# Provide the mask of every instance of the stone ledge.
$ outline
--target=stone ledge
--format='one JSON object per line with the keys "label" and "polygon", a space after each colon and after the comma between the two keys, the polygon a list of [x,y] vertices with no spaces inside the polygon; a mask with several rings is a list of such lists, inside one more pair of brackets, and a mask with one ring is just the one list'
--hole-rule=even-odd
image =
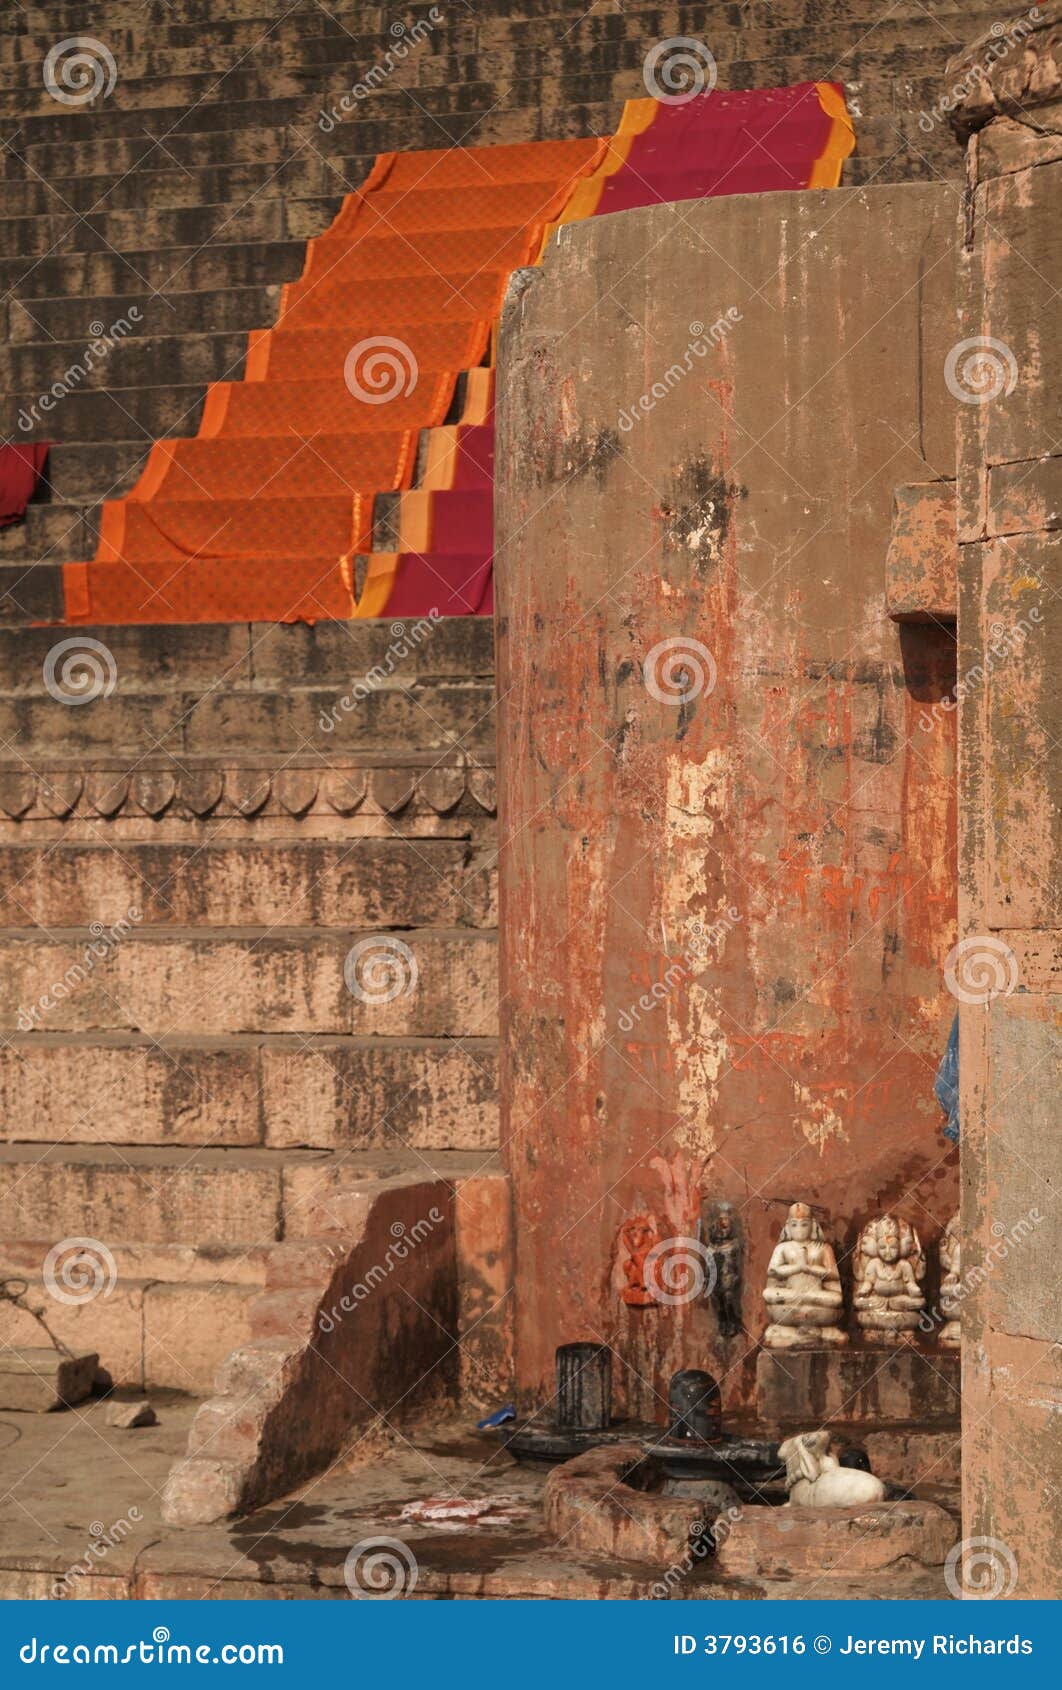
{"label": "stone ledge", "polygon": [[631,1443],[595,1449],[561,1464],[551,1471],[545,1485],[544,1510],[547,1530],[571,1550],[666,1568],[684,1559],[720,1510],[699,1499],[659,1495],[637,1490],[627,1483],[628,1474],[645,1458],[641,1444]]}
{"label": "stone ledge", "polygon": [[960,1407],[960,1364],[958,1352],[926,1352],[910,1345],[888,1349],[790,1350],[783,1352],[761,1349],[756,1361],[756,1392],[759,1418],[768,1436],[784,1428],[844,1422],[874,1425],[875,1429],[897,1423],[934,1424],[958,1422]]}
{"label": "stone ledge", "polygon": [[898,1564],[940,1566],[959,1534],[951,1515],[933,1502],[909,1501],[848,1508],[771,1507],[747,1506],[732,1521],[717,1550],[718,1572],[730,1577],[851,1576],[891,1568]]}

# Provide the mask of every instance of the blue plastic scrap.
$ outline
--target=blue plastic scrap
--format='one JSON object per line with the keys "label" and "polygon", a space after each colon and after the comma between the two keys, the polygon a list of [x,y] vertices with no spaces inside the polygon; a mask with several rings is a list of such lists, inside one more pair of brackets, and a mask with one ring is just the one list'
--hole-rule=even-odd
{"label": "blue plastic scrap", "polygon": [[947,1117],[943,1130],[944,1136],[957,1143],[959,1139],[959,1066],[958,1045],[959,1025],[957,1012],[950,1031],[944,1053],[939,1066],[934,1084],[935,1095]]}
{"label": "blue plastic scrap", "polygon": [[484,1419],[477,1423],[477,1429],[492,1429],[516,1418],[515,1407],[511,1405],[505,1405]]}

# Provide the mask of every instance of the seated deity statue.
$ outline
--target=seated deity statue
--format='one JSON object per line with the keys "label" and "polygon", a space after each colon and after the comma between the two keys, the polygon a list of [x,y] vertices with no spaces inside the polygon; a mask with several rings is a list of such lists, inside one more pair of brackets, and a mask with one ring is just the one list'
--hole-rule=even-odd
{"label": "seated deity statue", "polygon": [[906,1220],[886,1214],[868,1223],[861,1233],[854,1257],[855,1289],[853,1300],[858,1323],[870,1339],[884,1343],[911,1342],[918,1329],[926,1302],[920,1285],[925,1273],[925,1261],[917,1232]]}
{"label": "seated deity statue", "polygon": [[769,1264],[764,1297],[771,1319],[764,1336],[765,1346],[773,1348],[814,1348],[846,1345],[848,1336],[838,1324],[844,1304],[835,1255],[808,1205],[800,1202],[792,1204]]}
{"label": "seated deity statue", "polygon": [[960,1346],[961,1334],[959,1314],[962,1299],[961,1274],[961,1252],[959,1230],[959,1214],[955,1213],[948,1222],[940,1243],[940,1260],[942,1272],[939,1299],[942,1312],[949,1317],[940,1332],[940,1343],[946,1347],[955,1348]]}

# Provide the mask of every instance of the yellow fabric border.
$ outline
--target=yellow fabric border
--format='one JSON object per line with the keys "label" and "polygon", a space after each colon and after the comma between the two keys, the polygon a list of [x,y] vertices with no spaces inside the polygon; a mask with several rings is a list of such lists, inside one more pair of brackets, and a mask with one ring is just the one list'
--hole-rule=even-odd
{"label": "yellow fabric border", "polygon": [[813,164],[808,183],[809,188],[833,188],[839,186],[844,161],[854,150],[856,143],[854,128],[842,91],[835,84],[819,82],[815,86],[821,108],[831,121],[829,135],[823,150]]}

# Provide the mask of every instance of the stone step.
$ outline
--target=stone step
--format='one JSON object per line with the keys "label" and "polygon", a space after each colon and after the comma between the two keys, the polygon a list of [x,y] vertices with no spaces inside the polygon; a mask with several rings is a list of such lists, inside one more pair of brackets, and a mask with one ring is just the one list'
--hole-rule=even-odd
{"label": "stone step", "polygon": [[[517,66],[563,69],[581,54],[596,66],[607,52],[627,47],[644,55],[651,42],[692,34],[706,43],[718,59],[737,54],[744,58],[785,51],[797,57],[807,52],[809,20],[800,7],[790,7],[758,24],[733,7],[714,7],[707,19],[703,5],[671,5],[614,12],[587,12],[556,32],[540,26],[531,37],[526,20],[498,16],[460,22],[453,16],[441,27],[411,38],[404,59],[396,54],[402,44],[388,28],[381,34],[358,33],[358,64],[388,69],[388,81],[404,75],[427,81],[455,79],[452,65],[461,55],[471,58],[474,74],[511,75]],[[107,30],[106,43],[120,64],[120,77],[108,99],[119,100],[129,85],[204,74],[219,80],[219,46],[249,48],[245,58],[234,52],[233,63],[273,80],[272,91],[283,92],[291,74],[324,86],[329,80],[352,84],[350,34],[321,15],[306,34],[303,19],[284,17],[265,32],[260,22],[226,23],[220,20],[191,32],[182,26],[118,40]],[[884,17],[856,7],[814,17],[812,43],[831,66],[849,44],[869,39],[872,53],[898,40],[912,41],[923,35],[929,44],[949,53],[993,21],[989,5],[934,8],[933,18],[916,6],[892,6]],[[0,58],[0,88],[37,93],[42,84],[41,49],[31,40],[13,38]],[[955,32],[956,23],[967,30],[963,37]],[[944,16],[953,19],[950,38]],[[719,13],[736,12],[728,23]]]}
{"label": "stone step", "polygon": [[[96,845],[0,845],[0,925],[11,930],[28,926],[89,928],[98,923],[109,933],[123,922],[135,928],[325,927],[356,935],[393,926],[479,928],[494,925],[492,864],[466,842],[445,840],[359,839],[342,844],[323,840],[249,841],[196,846],[126,842],[118,853],[104,839]],[[442,948],[448,956],[460,934]],[[464,1028],[465,1032],[491,1032],[492,1028]]]}
{"label": "stone step", "polygon": [[[150,1278],[122,1273],[111,1282],[102,1256],[109,1293],[68,1302],[56,1297],[39,1272],[40,1266],[56,1237],[32,1248],[38,1272],[21,1269],[31,1306],[42,1310],[52,1332],[71,1349],[97,1351],[100,1368],[115,1386],[142,1389],[171,1389],[202,1396],[212,1391],[214,1378],[233,1346],[252,1338],[251,1310],[263,1295],[263,1285],[224,1278],[224,1273],[237,1266],[241,1252],[233,1251],[231,1264],[219,1258],[212,1278],[168,1280],[164,1271],[171,1261],[178,1272],[188,1247],[172,1246],[149,1251],[139,1246],[113,1249],[114,1259],[148,1257],[154,1270]],[[46,1342],[41,1328],[29,1313],[6,1302],[0,1304],[0,1346]],[[0,1244],[0,1274],[6,1273],[8,1260],[21,1260],[26,1253],[18,1243]],[[209,1272],[212,1251],[206,1251],[201,1266]]]}
{"label": "stone step", "polygon": [[[157,156],[157,166],[104,181],[93,175],[74,175],[49,183],[27,175],[4,180],[4,216],[12,217],[52,215],[65,206],[86,215],[97,208],[101,213],[135,210],[146,205],[158,210],[242,202],[251,197],[258,201],[282,198],[310,199],[347,191],[327,161],[304,148],[300,154],[279,164],[274,162],[219,164],[185,169],[169,166],[161,151]],[[367,173],[373,160],[343,159],[344,169],[356,180]]]}
{"label": "stone step", "polygon": [[14,564],[0,561],[0,633],[8,629],[21,629],[32,623],[62,621],[64,614],[64,600],[61,563],[55,561],[38,564],[23,561]]}
{"label": "stone step", "polygon": [[256,197],[168,208],[112,209],[105,198],[99,209],[86,215],[59,207],[56,201],[45,215],[0,218],[2,250],[25,258],[46,256],[54,250],[64,255],[76,252],[132,251],[136,249],[193,247],[208,242],[309,240],[325,230],[338,212],[344,194],[334,191],[308,199],[289,195],[283,197]]}
{"label": "stone step", "polygon": [[[497,1040],[492,1036],[460,1039],[309,1037],[198,1037],[186,1040],[117,1034],[88,1037],[49,1032],[0,1042],[0,1140],[58,1144],[75,1134],[82,1143],[291,1147],[367,1151],[487,1150],[497,1145]],[[85,1098],[97,1099],[102,1106],[85,1113]]]}
{"label": "stone step", "polygon": [[[61,395],[53,410],[42,410],[40,391],[9,395],[0,404],[0,427],[5,437],[24,440],[51,439],[60,428],[67,439],[101,441],[129,439],[130,433],[148,441],[171,436],[194,436],[198,430],[206,389],[206,382],[179,386],[110,386],[99,389],[73,387]],[[111,376],[121,376],[117,364]]]}
{"label": "stone step", "polygon": [[[0,694],[0,736],[18,744],[29,761],[73,755],[180,753],[240,752],[334,754],[338,750],[461,749],[472,755],[489,753],[493,745],[493,686],[480,680],[422,678],[408,684],[387,679],[381,684],[352,674],[349,686],[360,684],[358,709],[345,711],[333,688],[296,686],[286,695],[250,688],[228,688],[204,694],[106,691],[73,706],[47,691],[43,682],[32,693]],[[91,650],[89,660],[104,687],[112,666],[105,653]],[[72,647],[56,658],[60,677],[63,663],[72,661]],[[250,814],[256,808],[253,789],[246,794]]]}
{"label": "stone step", "polygon": [[[320,88],[317,74],[309,79],[288,72],[270,76],[240,68],[222,77],[206,75],[130,83],[125,99],[139,102],[122,108],[117,92],[77,115],[90,118],[93,139],[165,134],[168,148],[171,136],[262,129],[280,125],[312,126],[319,140],[322,95],[327,106],[328,88]],[[927,49],[898,42],[878,51],[872,34],[866,51],[855,50],[867,32],[855,31],[853,50],[819,53],[805,40],[805,54],[792,55],[779,41],[774,52],[738,57],[741,47],[717,55],[717,85],[720,89],[762,87],[814,79],[828,70],[834,79],[881,85],[891,77],[910,73],[940,76],[948,54],[946,37],[936,30],[932,38],[939,64],[926,63]],[[528,72],[519,61],[503,72],[507,107],[542,110],[548,104],[603,102],[645,97],[643,41],[615,43],[600,55],[582,50],[557,58],[555,68]],[[408,121],[408,84],[416,87],[417,108],[432,119],[491,109],[498,96],[498,82],[482,73],[474,56],[452,63],[438,84],[418,80],[425,68],[413,56],[375,87],[356,126],[372,132],[390,116]],[[62,141],[61,128],[70,121],[68,110],[42,89],[25,116],[26,97],[18,92],[0,95],[0,125],[18,113],[18,151]],[[342,108],[337,106],[334,133],[344,127]],[[373,134],[358,137],[382,151]]]}
{"label": "stone step", "polygon": [[[203,385],[215,380],[238,380],[242,378],[247,343],[245,332],[215,333],[150,333],[145,326],[132,324],[128,337],[110,336],[111,345],[101,346],[102,336],[94,343],[100,350],[90,353],[91,341],[21,343],[0,348],[0,384],[6,393],[39,396],[51,393],[57,381],[66,389],[73,387],[79,391],[157,385],[162,386]],[[65,418],[67,391],[63,391],[48,418]],[[92,322],[108,335],[113,325],[95,317]],[[160,322],[155,326],[163,332],[169,325]]]}
{"label": "stone step", "polygon": [[[647,42],[642,32],[617,38],[589,37],[477,46],[469,30],[432,55],[411,48],[404,60],[394,58],[369,97],[374,105],[409,87],[432,99],[427,111],[452,111],[509,85],[522,106],[548,94],[562,97],[581,84],[601,85],[604,78],[633,73],[643,84]],[[359,82],[337,39],[324,45],[331,58],[284,65],[272,54],[266,64],[247,54],[221,77],[215,67],[189,68],[178,62],[169,70],[141,76],[122,70],[109,94],[80,108],[95,123],[104,115],[113,126],[121,115],[144,114],[152,131],[158,132],[157,113],[166,111],[165,130],[171,128],[173,107],[184,106],[190,114],[187,128],[215,128],[210,109],[216,104],[256,107],[263,101],[275,102],[290,117],[308,100],[337,115],[370,105],[349,92]],[[804,29],[745,30],[736,35],[704,29],[699,34],[715,59],[719,87],[770,86],[782,80],[812,80],[816,69],[835,79],[888,76],[925,67],[931,53],[941,69],[950,53],[947,36],[928,14],[919,21],[882,19],[870,35],[859,23],[820,25],[811,41]],[[69,121],[70,111],[41,82],[24,77],[21,86],[0,86],[0,123],[17,117],[32,140],[50,139],[37,126]],[[362,65],[370,66],[378,53],[385,66],[388,49],[383,40],[368,40],[359,51]],[[107,133],[131,132],[127,126],[108,128]],[[252,124],[261,117],[248,111]]]}
{"label": "stone step", "polygon": [[6,563],[20,558],[33,562],[45,561],[52,553],[58,559],[93,555],[98,529],[98,507],[41,502],[30,504],[22,521],[0,530],[0,560]]}
{"label": "stone step", "polygon": [[0,260],[0,284],[26,302],[59,298],[91,299],[93,321],[112,321],[97,313],[99,296],[108,296],[135,285],[136,294],[158,295],[150,317],[143,319],[161,325],[169,315],[163,293],[226,290],[273,285],[298,278],[305,260],[305,241],[225,241],[224,236],[215,244],[168,248],[162,251],[136,250],[122,254],[109,252],[64,255],[60,253],[28,263],[17,258]]}
{"label": "stone step", "polygon": [[[81,1144],[49,1145],[0,1144],[0,1239],[5,1249],[16,1243],[90,1238],[112,1250],[119,1247],[195,1244],[200,1251],[220,1247],[259,1251],[282,1239],[312,1238],[335,1227],[322,1226],[324,1206],[339,1192],[375,1177],[375,1165],[416,1166],[420,1158],[409,1151],[360,1156],[344,1152],[289,1149],[157,1148]],[[477,1152],[433,1156],[434,1171],[445,1178],[445,1166],[475,1168]]]}
{"label": "stone step", "polygon": [[[201,42],[214,46],[252,47],[263,40],[325,36],[331,33],[345,41],[395,40],[389,29],[395,18],[393,6],[368,7],[357,0],[334,0],[325,15],[317,5],[270,6],[266,0],[226,0],[223,9],[209,0],[184,0],[179,20],[164,0],[110,0],[107,10],[108,40],[116,52],[142,43],[145,24],[151,24],[150,43],[158,50]],[[589,22],[660,39],[678,24],[686,31],[710,28],[731,34],[748,28],[795,27],[814,28],[835,20],[859,22],[870,29],[882,18],[878,0],[734,0],[711,7],[709,26],[704,5],[618,4],[618,0],[569,0],[493,0],[488,16],[475,18],[478,34],[486,40],[501,21],[513,30],[536,24],[546,37],[558,37]],[[7,45],[30,58],[42,48],[32,37],[85,27],[84,10],[72,0],[60,4],[23,7],[12,17]],[[431,0],[402,6],[401,20],[412,41],[417,40],[416,24],[431,22]],[[960,28],[972,9],[961,0],[943,0],[933,8],[934,16]],[[893,0],[888,16],[917,22],[926,15],[918,0]],[[456,20],[448,17],[440,28],[422,37],[421,50],[432,53],[440,35],[445,43]]]}
{"label": "stone step", "polygon": [[[123,322],[138,331],[171,337],[203,333],[205,323],[213,334],[237,332],[273,323],[279,311],[281,284],[244,286],[223,284],[194,292],[183,276],[180,287],[155,301],[133,274],[128,272],[119,284],[129,290],[123,294],[96,294],[88,309],[83,299],[62,295],[28,298],[23,302],[12,299],[0,306],[0,319],[10,343],[79,343],[84,347],[91,323],[100,323],[112,338],[124,335]],[[127,438],[145,452],[144,442],[131,427]]]}
{"label": "stone step", "polygon": [[[114,658],[117,690],[187,693],[198,685],[207,690],[257,684],[261,689],[341,685],[360,675],[381,679],[376,672],[383,664],[388,678],[400,681],[417,677],[490,678],[493,672],[493,632],[489,618],[443,618],[429,625],[388,620],[308,624],[175,624],[167,627],[85,626],[77,632],[103,643]],[[29,629],[16,634],[0,632],[0,693],[41,693],[42,667],[57,638],[53,629]]]}
{"label": "stone step", "polygon": [[211,1034],[346,1034],[387,1037],[482,1037],[494,1034],[497,1023],[496,934],[473,931],[405,927],[398,934],[384,930],[321,933],[286,923],[279,934],[268,929],[178,934],[143,931],[135,914],[99,932],[53,930],[48,939],[0,930],[0,1033],[124,1031],[179,1038],[202,1031],[207,1004]]}

